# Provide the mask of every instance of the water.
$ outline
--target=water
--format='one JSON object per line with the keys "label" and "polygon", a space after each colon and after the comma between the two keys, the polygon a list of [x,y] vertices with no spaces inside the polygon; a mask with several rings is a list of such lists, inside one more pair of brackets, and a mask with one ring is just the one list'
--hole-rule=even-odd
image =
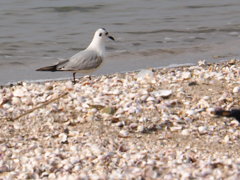
{"label": "water", "polygon": [[238,58],[240,53],[240,0],[220,0],[216,1],[202,0],[197,1],[189,0],[184,0],[180,1],[176,0],[134,0],[130,1],[124,0],[118,0],[114,1],[108,0],[83,0],[79,1],[71,0],[44,0],[40,1],[18,0],[0,1],[0,84],[4,84],[21,80],[31,80],[50,79],[71,77],[71,73],[65,72],[35,72],[37,68],[53,64],[58,61],[58,58],[67,58],[88,46],[96,29],[104,27],[118,40],[115,42],[108,41],[107,46],[107,55],[104,65],[94,74],[105,74],[117,72],[137,70],[150,67],[169,66],[176,64],[195,63],[201,59],[206,59],[211,62],[231,58]]}

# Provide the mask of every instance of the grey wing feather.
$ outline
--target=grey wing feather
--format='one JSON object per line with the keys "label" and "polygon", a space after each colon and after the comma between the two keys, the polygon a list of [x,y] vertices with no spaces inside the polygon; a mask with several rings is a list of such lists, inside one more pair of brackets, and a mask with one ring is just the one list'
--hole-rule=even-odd
{"label": "grey wing feather", "polygon": [[59,70],[74,71],[88,70],[97,68],[102,62],[102,57],[97,54],[97,52],[88,50],[86,51],[82,51],[73,56],[66,62],[62,64],[57,67]]}
{"label": "grey wing feather", "polygon": [[59,69],[57,70],[61,69],[61,67],[65,66],[69,61],[70,60],[63,60],[57,63],[59,64],[55,65],[57,66],[56,69]]}

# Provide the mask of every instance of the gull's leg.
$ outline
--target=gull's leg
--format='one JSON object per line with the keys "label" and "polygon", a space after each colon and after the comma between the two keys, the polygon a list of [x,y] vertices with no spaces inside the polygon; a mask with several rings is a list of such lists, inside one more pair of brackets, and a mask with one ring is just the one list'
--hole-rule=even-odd
{"label": "gull's leg", "polygon": [[75,76],[76,72],[73,72],[73,84],[75,84],[76,83],[75,78]]}

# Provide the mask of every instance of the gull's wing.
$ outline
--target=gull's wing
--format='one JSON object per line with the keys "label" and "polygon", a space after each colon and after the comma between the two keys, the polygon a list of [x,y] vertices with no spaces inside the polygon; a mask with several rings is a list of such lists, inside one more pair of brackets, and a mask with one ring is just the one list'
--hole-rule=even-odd
{"label": "gull's wing", "polygon": [[103,60],[101,56],[99,56],[97,52],[92,50],[85,50],[83,51],[82,51],[73,56],[67,61],[63,63],[57,65],[57,70],[68,71],[77,71],[94,69],[98,67],[102,62]]}

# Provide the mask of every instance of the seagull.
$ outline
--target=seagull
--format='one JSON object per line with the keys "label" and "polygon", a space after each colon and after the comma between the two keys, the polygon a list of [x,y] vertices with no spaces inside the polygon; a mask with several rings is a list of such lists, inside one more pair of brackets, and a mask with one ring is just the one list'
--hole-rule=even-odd
{"label": "seagull", "polygon": [[108,38],[114,41],[115,39],[111,36],[109,34],[105,28],[101,28],[96,31],[92,40],[89,46],[84,50],[79,52],[68,59],[67,60],[63,60],[54,65],[50,66],[43,67],[36,70],[37,71],[53,71],[51,72],[58,71],[69,71],[73,72],[73,82],[75,85],[75,76],[77,72],[87,73],[91,73],[98,68],[103,61],[103,59],[105,52],[105,40]]}

